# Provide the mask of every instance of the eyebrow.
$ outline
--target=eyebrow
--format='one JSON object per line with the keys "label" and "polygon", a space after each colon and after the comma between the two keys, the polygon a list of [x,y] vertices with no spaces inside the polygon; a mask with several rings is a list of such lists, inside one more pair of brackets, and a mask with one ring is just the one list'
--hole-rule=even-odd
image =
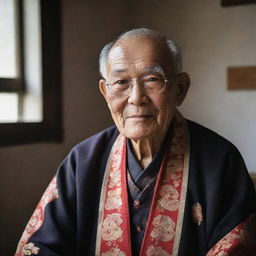
{"label": "eyebrow", "polygon": [[164,77],[165,75],[163,68],[161,66],[157,65],[158,66],[151,66],[144,69],[144,70],[148,72],[148,71],[152,71],[157,72],[163,75]]}
{"label": "eyebrow", "polygon": [[[144,68],[144,72],[151,72],[149,71],[157,72],[163,75],[164,77],[165,75],[163,68],[161,66],[157,65],[158,66],[152,66]],[[115,74],[120,74],[128,72],[129,69],[125,68],[123,68],[117,69],[119,68],[115,69],[112,71],[114,75]]]}
{"label": "eyebrow", "polygon": [[113,72],[114,74],[118,74],[127,72],[129,70],[127,69],[114,69]]}

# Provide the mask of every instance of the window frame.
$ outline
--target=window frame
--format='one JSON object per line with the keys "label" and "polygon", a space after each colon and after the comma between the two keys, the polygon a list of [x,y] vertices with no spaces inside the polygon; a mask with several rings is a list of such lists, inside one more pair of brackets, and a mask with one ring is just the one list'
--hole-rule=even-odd
{"label": "window frame", "polygon": [[[41,32],[42,80],[43,114],[43,118],[42,122],[27,122],[5,123],[0,123],[0,146],[6,146],[10,145],[40,142],[60,142],[63,140],[62,117],[62,105],[61,72],[61,0],[39,0],[41,12]],[[13,92],[15,89],[15,82],[8,81],[8,78],[5,82],[12,84],[13,82]],[[23,1],[19,0],[21,5],[22,5]],[[17,80],[22,81],[22,77]]]}

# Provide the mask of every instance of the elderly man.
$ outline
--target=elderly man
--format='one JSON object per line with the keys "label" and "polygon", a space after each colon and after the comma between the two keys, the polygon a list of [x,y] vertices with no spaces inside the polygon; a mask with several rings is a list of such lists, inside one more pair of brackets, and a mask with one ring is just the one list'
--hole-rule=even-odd
{"label": "elderly man", "polygon": [[237,149],[229,142],[215,133],[191,121],[185,120],[176,108],[185,98],[190,82],[188,74],[181,71],[181,56],[175,43],[159,33],[148,29],[134,29],[123,34],[114,41],[104,47],[100,56],[100,70],[102,77],[99,83],[99,88],[107,103],[116,126],[108,129],[86,140],[75,147],[61,165],[55,177],[45,192],[23,234],[15,255],[102,255],[106,256],[145,255],[151,256],[158,255],[200,256],[255,255],[255,213],[256,205],[255,192],[244,163]]}

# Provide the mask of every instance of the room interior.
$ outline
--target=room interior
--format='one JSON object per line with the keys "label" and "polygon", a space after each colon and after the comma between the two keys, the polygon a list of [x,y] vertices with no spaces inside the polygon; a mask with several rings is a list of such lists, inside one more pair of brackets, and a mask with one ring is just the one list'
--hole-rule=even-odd
{"label": "room interior", "polygon": [[247,89],[241,88],[232,90],[228,88],[228,67],[239,67],[256,66],[256,4],[250,4],[223,7],[220,0],[211,1],[199,0],[142,0],[138,1],[116,0],[103,1],[61,0],[61,94],[59,94],[62,104],[61,112],[63,136],[59,141],[35,141],[28,143],[0,146],[0,166],[1,171],[0,188],[0,200],[1,204],[0,219],[0,247],[1,255],[9,256],[13,255],[20,236],[40,197],[55,173],[58,166],[75,144],[113,124],[106,104],[98,89],[98,57],[102,47],[122,32],[135,27],[148,27],[162,32],[180,44],[183,55],[183,70],[190,74],[192,84],[186,99],[180,110],[186,118],[193,120],[215,131],[233,142],[239,149],[244,158],[250,173],[256,172],[256,89]]}

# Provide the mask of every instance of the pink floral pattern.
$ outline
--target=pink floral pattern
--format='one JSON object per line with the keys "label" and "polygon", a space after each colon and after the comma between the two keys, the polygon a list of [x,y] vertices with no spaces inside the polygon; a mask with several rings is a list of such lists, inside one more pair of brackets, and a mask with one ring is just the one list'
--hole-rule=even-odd
{"label": "pink floral pattern", "polygon": [[34,245],[33,243],[29,243],[25,245],[22,252],[24,256],[25,255],[30,255],[34,254],[37,255],[39,251],[39,248],[35,246]]}
{"label": "pink floral pattern", "polygon": [[165,209],[166,210],[173,211],[177,211],[179,207],[179,202],[178,197],[179,199],[179,193],[175,187],[171,185],[163,185],[160,189],[159,194],[160,198],[158,202],[158,207],[161,207]]}
{"label": "pink floral pattern", "polygon": [[120,168],[122,157],[122,149],[125,142],[125,137],[119,136],[116,141],[111,152],[112,157],[110,162],[109,169],[109,174],[107,178],[106,195],[104,206],[104,214],[101,226],[101,237],[104,250],[102,250],[101,255],[112,256],[118,255],[123,256],[127,255],[123,251],[119,249],[121,244],[124,240],[124,233],[123,229],[124,221],[121,211],[123,204],[122,193],[125,191],[121,185],[121,175]]}
{"label": "pink floral pattern", "polygon": [[170,254],[164,250],[160,247],[159,246],[155,246],[151,245],[147,250],[146,255],[149,256],[171,256],[171,254]]}
{"label": "pink floral pattern", "polygon": [[256,255],[255,234],[256,236],[256,214],[252,213],[246,220],[237,226],[229,233],[225,236],[212,247],[208,252],[206,256],[224,256],[247,255]]}
{"label": "pink floral pattern", "polygon": [[[36,208],[27,225],[24,231],[20,240],[16,251],[15,256],[22,256],[26,255],[37,254],[35,248],[40,249],[36,247],[30,247],[34,244],[30,243],[27,244],[27,243],[30,237],[42,226],[44,219],[44,210],[47,204],[52,201],[58,198],[57,181],[55,176],[47,188],[40,201]],[[32,254],[26,254],[24,253],[29,253],[29,249],[31,253]]]}
{"label": "pink floral pattern", "polygon": [[224,237],[217,243],[215,244],[207,254],[206,256],[229,256],[229,251],[230,249],[234,249],[237,245],[239,245],[243,236],[243,224],[240,224],[234,229]]}
{"label": "pink floral pattern", "polygon": [[196,224],[200,226],[203,220],[203,213],[201,204],[198,202],[192,206],[192,214],[193,220]]}
{"label": "pink floral pattern", "polygon": [[121,238],[123,232],[120,226],[121,225],[123,221],[121,217],[121,214],[117,213],[113,213],[108,215],[107,216],[104,220],[102,227],[102,238],[107,241],[111,241],[116,240]]}
{"label": "pink floral pattern", "polygon": [[154,218],[153,223],[154,228],[153,229],[150,235],[151,235],[151,237],[159,241],[163,241],[166,242],[170,241],[174,238],[175,234],[174,228],[175,230],[175,224],[171,218],[167,216],[163,215],[158,215],[158,216]]}
{"label": "pink floral pattern", "polygon": [[105,253],[102,254],[102,256],[126,256],[125,252],[122,251],[118,248],[111,248],[110,250]]}
{"label": "pink floral pattern", "polygon": [[[158,176],[150,214],[140,255],[165,256],[172,255],[177,228],[178,217],[180,209],[183,209],[185,205],[185,199],[180,204],[181,192],[183,187],[184,160],[185,162],[187,128],[185,120],[178,114],[175,118],[174,133],[170,142],[170,151],[165,156]],[[125,145],[125,137],[119,136],[116,140],[110,154],[108,167],[106,171],[107,175],[103,183],[102,194],[101,204],[102,219],[99,225],[100,240],[97,247],[98,254],[106,256],[115,255],[127,255],[131,256],[131,246],[130,241],[128,201],[126,176]],[[179,229],[182,227],[179,222]]]}
{"label": "pink floral pattern", "polygon": [[108,191],[107,198],[105,206],[105,209],[110,210],[116,209],[120,208],[122,204],[121,193],[121,189],[119,188],[115,189],[117,190],[112,190]]}
{"label": "pink floral pattern", "polygon": [[157,185],[158,189],[155,198],[155,203],[156,207],[152,206],[151,213],[152,219],[149,217],[148,226],[149,236],[147,232],[145,235],[144,241],[146,245],[142,245],[141,255],[148,254],[149,256],[147,247],[155,250],[162,251],[159,254],[155,253],[155,255],[176,255],[177,251],[173,252],[177,231],[182,226],[177,224],[179,213],[184,207],[185,200],[181,202],[182,185],[184,181],[183,178],[184,172],[188,171],[184,165],[186,154],[186,124],[183,118],[179,114],[175,116],[174,132],[170,142],[170,150],[167,161],[166,168],[158,178],[159,185]]}

